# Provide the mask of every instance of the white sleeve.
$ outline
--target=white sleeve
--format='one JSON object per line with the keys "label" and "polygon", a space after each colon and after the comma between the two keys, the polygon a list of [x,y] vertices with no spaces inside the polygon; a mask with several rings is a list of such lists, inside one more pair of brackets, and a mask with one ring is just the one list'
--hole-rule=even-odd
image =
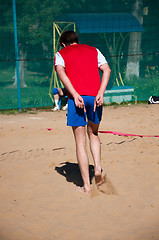
{"label": "white sleeve", "polygon": [[55,55],[55,66],[59,65],[63,65],[61,66],[65,67],[65,63],[63,58],[62,57],[58,51]]}
{"label": "white sleeve", "polygon": [[107,63],[107,62],[103,54],[97,49],[98,55],[98,67],[99,67],[105,63]]}

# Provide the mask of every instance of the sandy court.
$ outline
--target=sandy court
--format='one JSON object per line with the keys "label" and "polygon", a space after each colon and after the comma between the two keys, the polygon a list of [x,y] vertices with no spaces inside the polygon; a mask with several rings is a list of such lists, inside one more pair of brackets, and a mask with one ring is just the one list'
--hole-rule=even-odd
{"label": "sandy court", "polygon": [[[66,126],[66,112],[55,112],[41,111],[14,115],[0,115],[0,134],[1,138],[0,159],[0,240],[97,240],[159,240],[159,138],[155,137],[120,136],[111,134],[99,133],[102,149],[102,166],[107,175],[106,182],[101,187],[97,188],[94,183],[93,172],[93,162],[89,151],[90,163],[90,174],[92,181],[92,194],[90,195],[80,193],[75,189],[82,184],[76,159],[74,139],[71,128]],[[115,106],[104,107],[103,118],[100,129],[106,131],[115,131],[125,133],[149,135],[159,135],[159,105],[148,105]]]}

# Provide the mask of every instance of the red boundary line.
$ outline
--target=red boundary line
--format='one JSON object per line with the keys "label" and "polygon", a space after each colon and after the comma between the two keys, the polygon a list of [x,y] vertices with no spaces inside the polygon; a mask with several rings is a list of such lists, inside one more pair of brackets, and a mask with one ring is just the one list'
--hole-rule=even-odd
{"label": "red boundary line", "polygon": [[131,136],[144,137],[159,137],[159,135],[145,135],[131,134],[124,133],[112,131],[97,131],[100,133],[108,133],[121,136]]}

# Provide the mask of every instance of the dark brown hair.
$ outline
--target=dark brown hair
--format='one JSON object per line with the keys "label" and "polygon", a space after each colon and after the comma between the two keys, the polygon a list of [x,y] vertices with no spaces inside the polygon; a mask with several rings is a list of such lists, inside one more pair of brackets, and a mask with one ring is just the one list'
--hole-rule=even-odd
{"label": "dark brown hair", "polygon": [[64,44],[67,46],[71,45],[69,44],[77,43],[77,44],[79,43],[79,39],[77,33],[73,31],[66,31],[62,33],[60,37],[60,40],[59,41],[61,46],[63,47],[63,43]]}

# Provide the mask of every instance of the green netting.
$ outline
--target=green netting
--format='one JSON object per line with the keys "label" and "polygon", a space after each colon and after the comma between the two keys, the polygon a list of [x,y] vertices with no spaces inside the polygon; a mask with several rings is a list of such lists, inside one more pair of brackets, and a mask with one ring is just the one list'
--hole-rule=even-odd
{"label": "green netting", "polygon": [[[105,97],[105,101],[111,102],[116,101],[132,101],[147,100],[152,95],[159,96],[159,5],[159,1],[155,0],[97,0],[81,0],[77,1],[71,0],[66,1],[62,0],[47,0],[43,1],[35,0],[16,0],[15,4],[16,8],[16,16],[18,48],[18,60],[15,51],[15,31],[13,17],[13,4],[14,0],[1,0],[0,5],[0,9],[1,13],[0,18],[0,109],[10,109],[19,107],[19,100],[22,108],[44,106],[53,106],[53,101],[52,90],[54,86],[62,86],[53,69],[53,60],[55,52],[60,49],[58,42],[59,37],[62,31],[69,29],[76,30],[79,35],[80,43],[85,43],[93,46],[99,48],[106,58],[112,71],[111,76]],[[19,93],[17,87],[17,74],[16,67],[17,61],[19,66],[20,86]],[[18,97],[20,92],[20,100]]]}

